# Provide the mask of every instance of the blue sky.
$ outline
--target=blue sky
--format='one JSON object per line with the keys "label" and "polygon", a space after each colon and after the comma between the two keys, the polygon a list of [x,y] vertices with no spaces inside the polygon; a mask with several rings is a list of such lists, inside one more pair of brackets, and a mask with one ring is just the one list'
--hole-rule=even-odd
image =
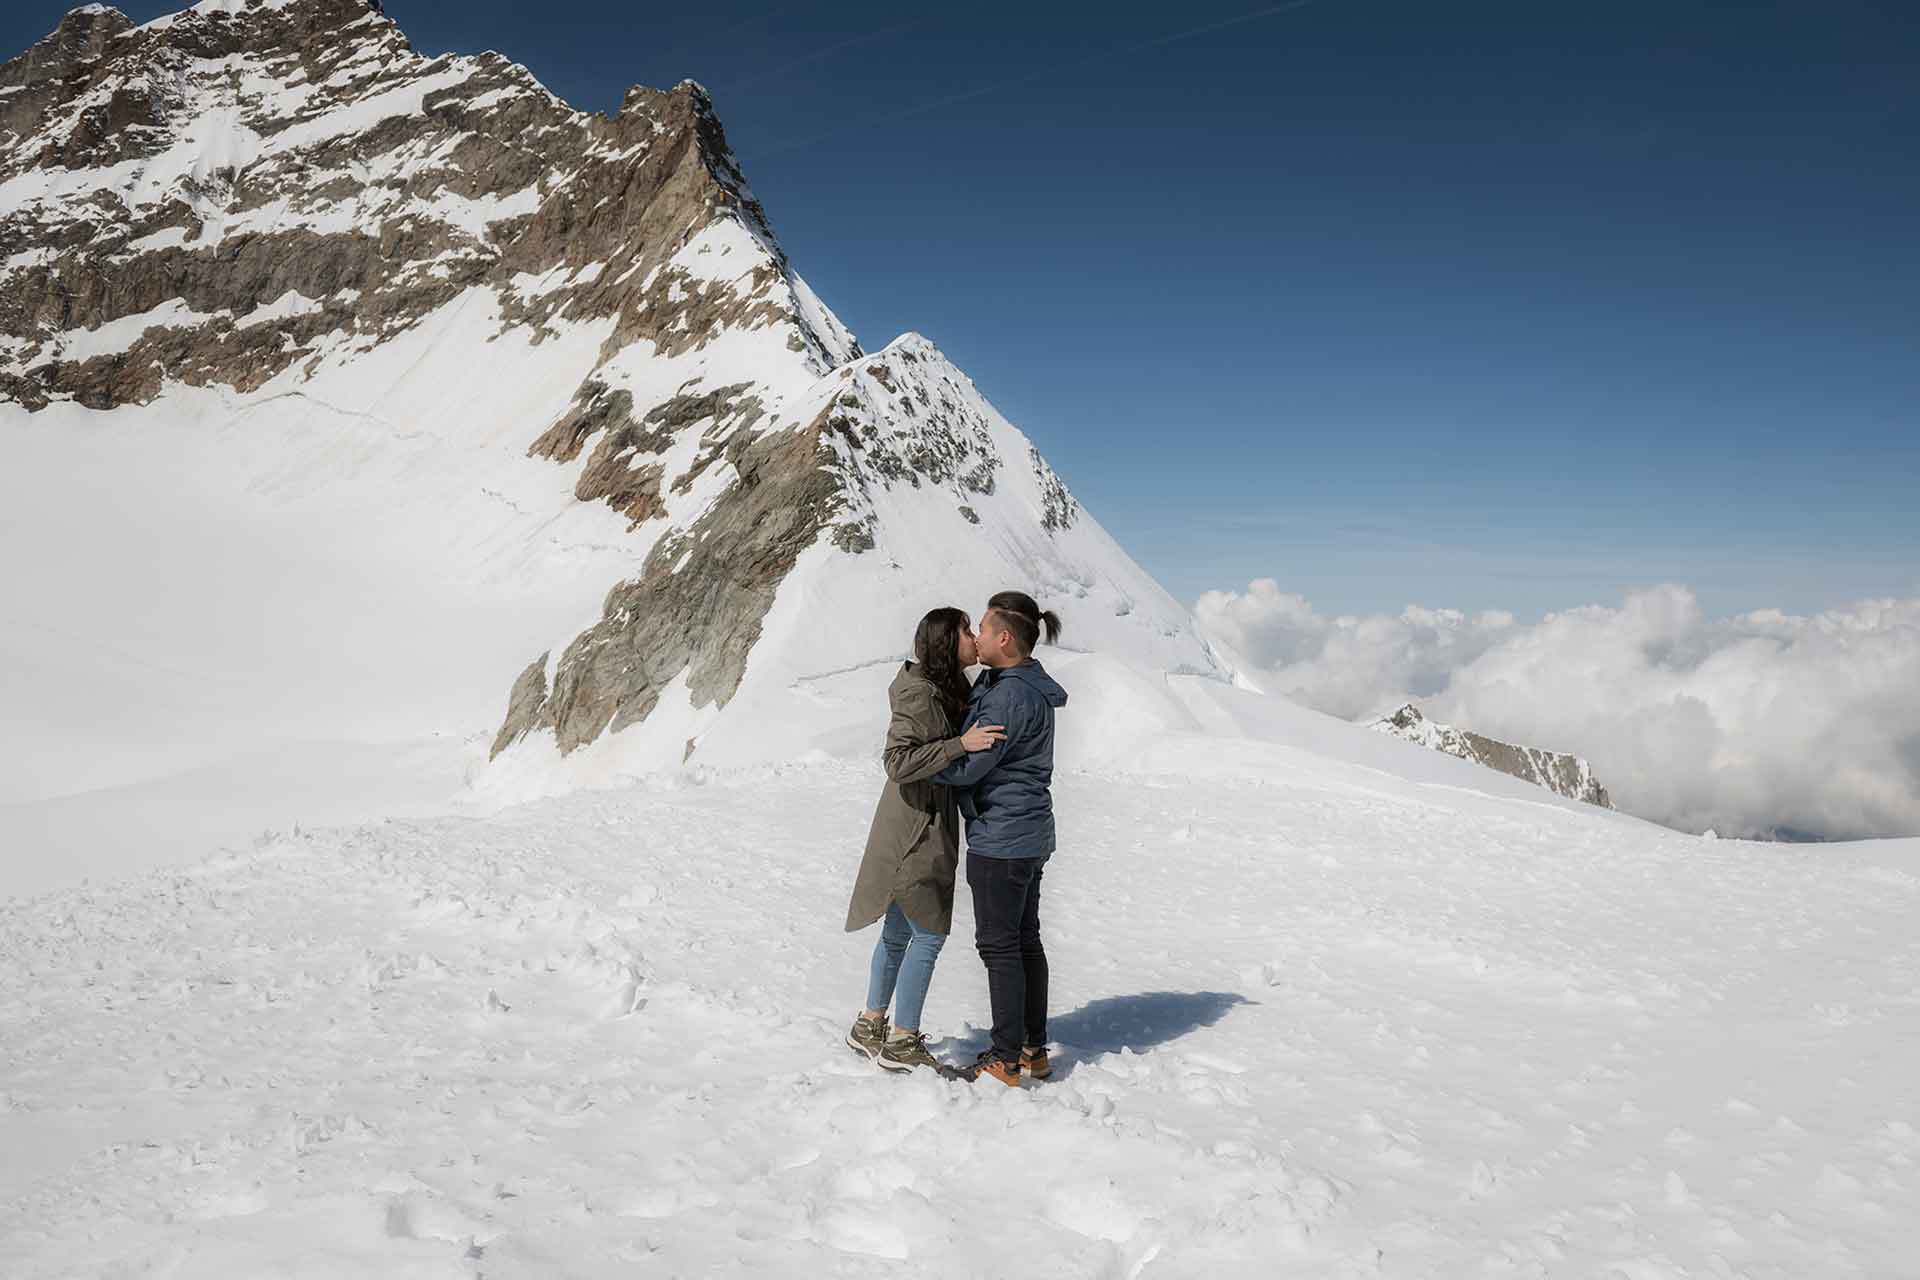
{"label": "blue sky", "polygon": [[[1709,611],[1822,608],[1865,595],[1920,593],[1920,8],[1908,3],[1314,3],[926,7],[715,2],[646,12],[628,4],[391,3],[388,9],[424,52],[505,50],[579,107],[612,109],[626,84],[702,80],[797,266],[872,348],[911,328],[934,338],[1039,445],[1099,519],[1180,597],[1271,575],[1328,611],[1396,610],[1407,602],[1534,614],[1669,579],[1694,585]],[[32,2],[0,20],[16,51],[50,27],[64,6]],[[127,4],[141,21],[173,5]]]}

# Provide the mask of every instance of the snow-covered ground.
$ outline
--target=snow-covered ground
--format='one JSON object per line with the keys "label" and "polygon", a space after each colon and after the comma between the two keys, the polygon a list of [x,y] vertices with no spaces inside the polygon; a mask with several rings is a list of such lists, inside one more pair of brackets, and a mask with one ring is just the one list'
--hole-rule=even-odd
{"label": "snow-covered ground", "polygon": [[[1803,848],[1701,840],[1571,804],[1466,764],[1302,714],[1254,740],[1156,734],[1135,740],[1131,773],[1084,771],[1060,780],[1063,849],[1047,871],[1045,909],[1062,1064],[1053,1082],[1019,1091],[879,1074],[839,1043],[863,992],[867,934],[839,928],[880,773],[849,760],[668,776],[496,812],[303,832],[201,865],[0,905],[0,1254],[7,1276],[895,1275],[901,1258],[922,1276],[1914,1276],[1920,1234],[1920,840]],[[925,1019],[955,1059],[982,1045],[986,1003],[964,895]],[[1085,662],[1069,716],[1122,700]]]}

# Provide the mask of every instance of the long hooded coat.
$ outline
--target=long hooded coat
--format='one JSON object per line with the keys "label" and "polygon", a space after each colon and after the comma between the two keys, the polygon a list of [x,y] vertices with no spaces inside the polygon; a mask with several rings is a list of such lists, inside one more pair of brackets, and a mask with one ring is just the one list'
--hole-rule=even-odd
{"label": "long hooded coat", "polygon": [[929,780],[935,773],[966,755],[939,689],[912,662],[906,663],[889,686],[891,717],[882,756],[887,780],[875,813],[847,915],[846,930],[859,930],[881,918],[896,901],[915,925],[943,934],[949,933],[961,827],[953,791]]}

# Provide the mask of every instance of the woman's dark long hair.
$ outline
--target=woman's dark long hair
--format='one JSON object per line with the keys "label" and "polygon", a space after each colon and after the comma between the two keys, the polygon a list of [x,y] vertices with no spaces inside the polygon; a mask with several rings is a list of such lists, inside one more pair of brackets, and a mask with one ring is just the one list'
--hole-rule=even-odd
{"label": "woman's dark long hair", "polygon": [[958,658],[958,638],[970,622],[968,615],[958,608],[942,607],[928,612],[917,625],[913,641],[913,658],[923,674],[940,692],[951,719],[957,722],[966,705],[970,689]]}
{"label": "woman's dark long hair", "polygon": [[1031,596],[1017,591],[1003,591],[992,596],[988,603],[989,609],[999,615],[1014,635],[1023,654],[1030,654],[1040,639],[1043,627],[1047,644],[1055,643],[1061,631],[1061,623],[1058,615],[1049,610],[1042,610]]}

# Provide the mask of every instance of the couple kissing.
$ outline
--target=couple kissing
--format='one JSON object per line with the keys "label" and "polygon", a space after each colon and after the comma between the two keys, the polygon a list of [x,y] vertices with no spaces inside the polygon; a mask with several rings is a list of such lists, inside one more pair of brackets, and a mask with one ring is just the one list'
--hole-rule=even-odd
{"label": "couple kissing", "polygon": [[[1068,696],[1031,654],[1041,639],[1056,641],[1061,621],[1023,592],[1007,591],[991,596],[975,630],[966,612],[956,608],[934,609],[916,627],[911,656],[888,688],[891,716],[882,755],[886,778],[854,887],[846,923],[849,932],[883,921],[871,958],[866,1003],[846,1037],[849,1046],[889,1072],[922,1070],[1012,1086],[1052,1074],[1047,1054],[1048,965],[1038,922],[1042,872],[1056,845],[1052,798],[1055,711]],[[991,1045],[971,1064],[944,1064],[929,1051],[921,1018],[932,975],[950,929],[963,822],[977,951],[986,968],[992,1028]],[[969,687],[965,672],[977,664],[983,669]]]}

